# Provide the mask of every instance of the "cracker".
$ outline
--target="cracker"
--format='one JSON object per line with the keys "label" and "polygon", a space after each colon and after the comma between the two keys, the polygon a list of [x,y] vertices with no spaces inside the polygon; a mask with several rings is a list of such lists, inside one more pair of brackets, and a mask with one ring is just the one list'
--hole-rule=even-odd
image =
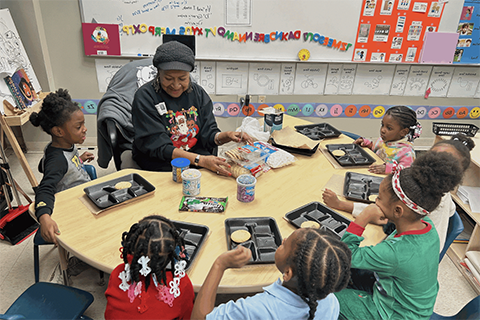
{"label": "cracker", "polygon": [[132,185],[132,183],[127,181],[122,181],[120,182],[119,182],[115,184],[115,188],[118,190],[123,189],[127,189],[131,187]]}
{"label": "cracker", "polygon": [[317,229],[320,228],[320,224],[314,221],[312,221],[308,220],[310,221],[305,221],[301,224],[301,228],[313,228]]}
{"label": "cracker", "polygon": [[241,243],[245,242],[251,238],[251,234],[246,230],[235,230],[231,235],[232,242],[233,241],[237,243]]}
{"label": "cracker", "polygon": [[338,150],[334,150],[333,149],[332,154],[335,156],[339,157],[345,155],[345,152],[343,150],[339,149]]}
{"label": "cracker", "polygon": [[376,194],[371,194],[370,196],[369,194],[368,200],[372,202],[375,202],[377,197],[379,196]]}

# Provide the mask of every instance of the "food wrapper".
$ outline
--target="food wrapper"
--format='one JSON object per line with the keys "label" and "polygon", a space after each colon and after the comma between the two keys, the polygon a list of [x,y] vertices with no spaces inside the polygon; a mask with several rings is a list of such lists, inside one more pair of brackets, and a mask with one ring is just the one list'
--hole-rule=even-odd
{"label": "food wrapper", "polygon": [[230,166],[230,168],[226,167],[225,169],[231,173],[233,178],[237,179],[236,178],[243,174],[251,174],[250,170],[247,169],[242,166],[239,165],[232,161],[228,162],[228,163]]}
{"label": "food wrapper", "polygon": [[245,145],[243,146],[231,149],[225,152],[225,155],[230,162],[234,162],[238,165],[248,170],[248,172],[244,172],[237,175],[238,176],[242,174],[250,174],[257,178],[258,177],[265,172],[271,169],[265,162],[267,155],[260,150],[256,147],[249,145]]}
{"label": "food wrapper", "polygon": [[267,143],[261,142],[254,142],[254,146],[262,151],[262,155],[265,154],[266,156],[266,162],[269,167],[274,168],[279,168],[290,164],[296,161],[296,158],[291,154],[285,151],[275,147]]}
{"label": "food wrapper", "polygon": [[273,132],[271,136],[277,144],[294,148],[303,149],[308,149],[312,150],[318,143],[318,141],[315,141],[309,138],[304,135],[299,133],[290,127],[286,127],[281,130],[277,130]]}
{"label": "food wrapper", "polygon": [[218,213],[224,213],[227,204],[228,198],[229,197],[223,198],[203,197],[183,196],[179,207],[179,211],[201,212]]}

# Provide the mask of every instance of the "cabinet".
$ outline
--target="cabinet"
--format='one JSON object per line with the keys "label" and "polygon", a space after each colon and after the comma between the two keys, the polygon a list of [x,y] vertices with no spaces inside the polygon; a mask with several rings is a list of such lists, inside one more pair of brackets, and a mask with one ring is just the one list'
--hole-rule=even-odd
{"label": "cabinet", "polygon": [[[456,194],[456,190],[452,192],[452,196],[457,205],[461,207],[473,220],[475,224],[473,231],[468,243],[452,243],[452,244],[447,252],[447,254],[472,286],[476,293],[480,295],[480,286],[464,267],[459,263],[463,261],[466,251],[480,251],[480,213],[473,212],[468,204],[463,203]],[[470,166],[465,173],[462,183],[462,185],[480,187],[480,137],[474,137],[475,147],[471,152],[471,162]],[[444,139],[451,139],[448,137],[436,136],[435,143]]]}

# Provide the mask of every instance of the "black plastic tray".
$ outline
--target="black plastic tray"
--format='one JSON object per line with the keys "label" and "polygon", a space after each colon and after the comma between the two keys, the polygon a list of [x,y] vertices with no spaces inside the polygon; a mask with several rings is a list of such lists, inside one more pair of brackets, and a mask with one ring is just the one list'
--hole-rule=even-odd
{"label": "black plastic tray", "polygon": [[350,172],[346,172],[345,176],[343,194],[348,199],[367,203],[371,203],[375,202],[368,199],[372,195],[378,195],[379,191],[380,184],[384,177],[368,175],[358,173]]}
{"label": "black plastic tray", "polygon": [[317,151],[319,144],[318,144],[312,149],[304,149],[296,148],[280,145],[275,142],[273,138],[271,138],[270,141],[272,145],[288,152],[293,153],[309,156],[312,156]]}
{"label": "black plastic tray", "polygon": [[[364,150],[359,145],[353,144],[331,144],[326,146],[328,151],[335,159],[341,166],[362,166],[369,165],[375,162],[375,159],[373,158]],[[341,156],[335,156],[332,152],[336,150],[342,150],[346,153]]]}
{"label": "black plastic tray", "polygon": [[[282,242],[282,238],[277,223],[272,217],[250,217],[248,218],[230,218],[225,220],[225,227],[228,250],[234,249],[239,245],[246,247],[252,251],[252,258],[248,264],[258,264],[275,263],[275,252]],[[238,244],[231,240],[231,235],[234,231],[243,229],[251,233],[251,238],[246,242]]]}
{"label": "black plastic tray", "polygon": [[321,228],[322,229],[330,231],[334,234],[341,238],[342,237],[351,221],[319,202],[312,202],[290,212],[285,215],[286,220],[299,229],[304,221],[314,221],[320,224]]}
{"label": "black plastic tray", "polygon": [[195,259],[203,244],[209,232],[209,228],[206,226],[192,223],[176,221],[171,220],[175,226],[184,240],[185,244],[185,248],[187,252],[188,258],[186,269],[189,269],[191,265]]}
{"label": "black plastic tray", "polygon": [[[84,191],[90,200],[100,209],[105,209],[117,204],[124,202],[131,199],[141,197],[154,191],[156,188],[140,175],[136,174],[131,174],[84,188]],[[117,190],[115,187],[116,183],[126,181],[132,184],[131,188]]]}
{"label": "black plastic tray", "polygon": [[309,125],[295,126],[295,129],[300,133],[308,137],[313,140],[321,140],[327,138],[332,138],[340,136],[341,132],[329,124],[327,123],[321,123],[319,124],[313,124]]}

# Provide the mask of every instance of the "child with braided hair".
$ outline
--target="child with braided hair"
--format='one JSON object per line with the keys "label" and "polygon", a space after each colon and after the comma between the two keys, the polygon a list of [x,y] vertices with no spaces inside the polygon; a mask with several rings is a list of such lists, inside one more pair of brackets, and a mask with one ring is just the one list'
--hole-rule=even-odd
{"label": "child with braided hair", "polygon": [[248,298],[231,301],[214,308],[216,292],[224,272],[229,268],[238,268],[244,266],[251,257],[251,250],[241,246],[224,253],[217,258],[197,296],[192,314],[192,319],[260,319],[264,320],[293,319],[337,319],[339,314],[339,304],[332,292],[337,292],[345,288],[350,277],[350,251],[346,245],[330,232],[311,229],[300,228],[295,231],[287,238],[283,240],[282,245],[275,251],[275,263],[277,268],[283,275],[283,282],[279,279],[271,285],[264,288],[264,292]]}
{"label": "child with braided hair", "polygon": [[32,112],[29,119],[34,126],[41,126],[44,131],[51,136],[52,141],[47,145],[44,151],[44,156],[39,166],[39,171],[44,174],[42,179],[35,193],[35,214],[40,224],[41,235],[44,240],[57,244],[55,234],[61,234],[56,223],[51,217],[55,200],[55,193],[68,189],[91,180],[82,163],[94,160],[94,154],[85,151],[81,156],[74,144],[81,144],[85,141],[87,129],[85,125],[84,115],[77,103],[72,101],[67,89],[60,89],[47,95],[43,101],[40,112]]}
{"label": "child with braided hair", "polygon": [[[347,289],[335,294],[340,302],[340,319],[429,319],[432,313],[439,287],[437,280],[439,253],[439,237],[428,216],[439,205],[444,194],[454,189],[461,181],[463,170],[455,157],[446,152],[430,151],[417,159],[412,166],[389,175],[382,181],[376,203],[369,206],[350,224],[342,239],[352,251],[352,268],[372,271],[370,286],[365,284],[365,277],[354,277],[352,272],[352,282]],[[397,229],[383,241],[375,246],[360,247],[366,225],[382,219],[387,219],[395,223]]]}
{"label": "child with braided hair", "polygon": [[380,174],[387,174],[392,172],[394,168],[398,165],[408,168],[415,159],[415,153],[412,142],[421,135],[421,126],[417,121],[416,112],[405,106],[394,106],[386,111],[381,123],[380,138],[373,142],[365,138],[358,138],[354,143],[372,150],[385,162],[383,165],[372,165],[368,168],[370,172]]}
{"label": "child with braided hair", "polygon": [[104,319],[190,319],[194,298],[193,286],[185,271],[186,263],[184,249],[184,243],[173,223],[163,216],[153,215],[144,218],[130,227],[129,232],[124,232],[122,236],[122,257],[124,262],[115,268],[110,277],[108,287],[105,293],[107,300],[107,305]]}

